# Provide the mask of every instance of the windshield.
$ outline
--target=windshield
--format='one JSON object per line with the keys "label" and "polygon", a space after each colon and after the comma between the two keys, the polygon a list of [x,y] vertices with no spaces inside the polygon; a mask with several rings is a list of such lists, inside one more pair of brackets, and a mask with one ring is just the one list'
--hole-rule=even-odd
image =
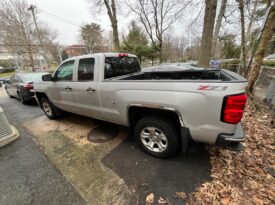
{"label": "windshield", "polygon": [[46,74],[47,73],[32,73],[28,74],[25,74],[21,75],[22,80],[25,82],[35,82],[42,81],[42,76]]}
{"label": "windshield", "polygon": [[133,73],[141,71],[138,59],[135,57],[106,57],[105,60],[105,70],[104,79],[106,79],[119,76]]}

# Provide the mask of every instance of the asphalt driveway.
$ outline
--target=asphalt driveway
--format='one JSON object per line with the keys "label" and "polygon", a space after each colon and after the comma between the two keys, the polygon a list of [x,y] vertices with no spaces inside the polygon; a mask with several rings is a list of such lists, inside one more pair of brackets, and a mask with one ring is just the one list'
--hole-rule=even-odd
{"label": "asphalt driveway", "polygon": [[[1,204],[35,204],[87,204],[113,204],[145,204],[146,196],[152,192],[155,196],[155,205],[160,197],[172,204],[182,204],[186,201],[176,196],[177,192],[188,194],[194,192],[196,188],[206,181],[210,180],[210,165],[208,152],[202,147],[194,146],[191,153],[186,156],[179,154],[172,158],[163,160],[151,157],[140,150],[132,138],[130,133],[126,128],[120,127],[119,135],[110,142],[98,144],[89,142],[86,135],[90,130],[97,126],[97,122],[87,118],[75,115],[66,115],[63,119],[56,121],[51,121],[44,117],[42,112],[37,105],[21,105],[19,101],[2,96],[0,102],[12,124],[16,126],[21,134],[21,138],[17,141],[6,147],[0,149],[0,173],[5,173],[0,176],[0,196]],[[100,122],[101,127],[105,124]]]}
{"label": "asphalt driveway", "polygon": [[0,149],[0,205],[9,205],[46,204],[67,204],[86,204],[79,194],[59,171],[55,167],[55,166],[43,153],[34,141],[33,136],[21,125],[26,121],[37,117],[43,114],[36,104],[33,105],[25,106],[15,99],[11,99],[4,95],[0,96],[0,106],[4,108],[6,115],[9,120],[18,130],[20,132],[21,138],[13,143],[1,148]]}

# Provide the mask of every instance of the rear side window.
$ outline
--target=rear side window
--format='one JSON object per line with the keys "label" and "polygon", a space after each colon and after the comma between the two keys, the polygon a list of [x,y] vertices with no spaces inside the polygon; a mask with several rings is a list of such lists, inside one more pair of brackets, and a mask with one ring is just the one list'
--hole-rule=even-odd
{"label": "rear side window", "polygon": [[73,75],[74,65],[74,61],[68,61],[64,63],[58,68],[58,69],[55,74],[56,80],[59,81],[72,81]]}
{"label": "rear side window", "polygon": [[94,58],[88,58],[84,59],[80,59],[79,61],[78,74],[78,81],[93,81],[94,77],[94,66],[95,62]]}
{"label": "rear side window", "polygon": [[14,82],[14,76],[16,75],[12,75],[10,78],[10,82]]}
{"label": "rear side window", "polygon": [[115,77],[128,74],[134,73],[140,71],[140,66],[137,58],[133,57],[106,57],[105,60],[105,66],[104,79],[112,78]]}
{"label": "rear side window", "polygon": [[22,81],[27,82],[35,82],[42,81],[42,75],[47,73],[29,73],[31,74],[27,74],[21,75]]}
{"label": "rear side window", "polygon": [[14,77],[14,82],[19,82],[19,77],[20,76],[16,75]]}

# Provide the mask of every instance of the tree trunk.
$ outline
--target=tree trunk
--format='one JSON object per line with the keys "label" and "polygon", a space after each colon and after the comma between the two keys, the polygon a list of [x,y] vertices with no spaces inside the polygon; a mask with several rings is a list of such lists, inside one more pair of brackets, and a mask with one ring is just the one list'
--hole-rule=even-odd
{"label": "tree trunk", "polygon": [[254,85],[260,73],[262,62],[263,64],[263,60],[267,47],[267,46],[270,41],[272,37],[275,33],[275,8],[274,6],[272,7],[265,26],[260,41],[258,48],[256,52],[252,67],[252,68],[249,74],[248,83],[249,83],[248,88],[251,92],[252,94]]}
{"label": "tree trunk", "polygon": [[200,52],[199,61],[199,65],[204,66],[209,66],[209,64],[211,57],[212,44],[213,34],[215,19],[216,14],[217,0],[205,0],[205,6],[204,23],[202,36]]}
{"label": "tree trunk", "polygon": [[29,56],[30,62],[30,68],[31,66],[33,73],[35,71],[34,64],[34,60],[32,54],[31,46],[29,44],[27,47],[27,51]]}
{"label": "tree trunk", "polygon": [[246,61],[247,56],[246,53],[246,45],[245,32],[245,28],[244,11],[244,1],[242,0],[237,0],[239,5],[240,16],[241,20],[241,56],[243,71],[244,76],[247,76]]}
{"label": "tree trunk", "polygon": [[251,40],[251,36],[252,26],[255,21],[255,15],[257,10],[256,9],[258,5],[259,2],[257,1],[256,0],[253,4],[253,8],[249,18],[249,21],[246,32],[247,36],[246,34],[246,42]]}
{"label": "tree trunk", "polygon": [[160,35],[159,40],[159,57],[160,63],[163,63],[163,39],[162,35]]}
{"label": "tree trunk", "polygon": [[117,22],[116,9],[115,0],[112,0],[111,3],[111,7],[108,0],[104,0],[104,3],[106,7],[107,11],[107,13],[111,22],[112,30],[113,30],[112,35],[113,33],[113,39],[114,49],[115,51],[119,51],[120,45],[119,40],[119,36]]}
{"label": "tree trunk", "polygon": [[[259,2],[257,1],[256,0],[253,4],[253,8],[251,14],[249,18],[249,21],[246,32],[246,40],[247,52],[247,56],[251,56],[252,54],[252,49],[253,45],[251,41],[252,41],[252,30],[253,24],[255,20],[256,11]],[[248,43],[249,41],[249,45]]]}
{"label": "tree trunk", "polygon": [[217,43],[217,41],[219,33],[221,27],[222,19],[225,13],[226,8],[227,0],[222,0],[221,7],[219,11],[219,13],[217,17],[215,28],[213,36],[213,41],[212,56],[215,57],[215,51]]}
{"label": "tree trunk", "polygon": [[119,35],[117,26],[117,22],[115,19],[115,23],[112,23],[113,35],[113,39],[114,49],[115,51],[119,51],[120,46],[119,39]]}
{"label": "tree trunk", "polygon": [[34,66],[34,60],[32,55],[32,51],[29,39],[27,37],[26,30],[25,32],[25,27],[23,23],[23,22],[20,21],[21,25],[22,33],[23,34],[24,42],[27,47],[27,51],[29,58],[30,63],[30,67],[31,67],[33,72],[35,71]]}
{"label": "tree trunk", "polygon": [[113,16],[112,14],[113,19],[112,21],[113,35],[113,39],[115,51],[119,51],[120,46],[119,41],[119,36],[117,22],[117,18],[116,7],[115,0],[112,0],[111,9],[112,7],[112,12]]}

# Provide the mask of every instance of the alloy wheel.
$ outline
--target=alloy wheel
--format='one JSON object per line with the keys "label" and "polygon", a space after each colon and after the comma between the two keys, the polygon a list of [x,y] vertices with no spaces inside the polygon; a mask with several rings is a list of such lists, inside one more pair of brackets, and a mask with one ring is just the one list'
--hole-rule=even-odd
{"label": "alloy wheel", "polygon": [[160,129],[153,127],[145,127],[141,130],[140,135],[141,141],[145,147],[149,149],[151,151],[156,152],[158,153],[163,152],[167,149],[168,145],[168,141],[166,136]]}

